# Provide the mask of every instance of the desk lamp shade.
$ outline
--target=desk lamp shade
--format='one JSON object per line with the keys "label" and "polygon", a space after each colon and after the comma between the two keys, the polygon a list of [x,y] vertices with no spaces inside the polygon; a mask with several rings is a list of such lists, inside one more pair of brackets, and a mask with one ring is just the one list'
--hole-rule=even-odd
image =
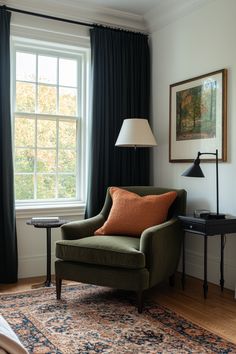
{"label": "desk lamp shade", "polygon": [[127,118],[129,119],[124,119],[121,129],[116,142],[115,144],[116,146],[125,147],[150,147],[155,146],[157,145],[156,140],[152,132],[147,119],[137,118]]}
{"label": "desk lamp shade", "polygon": [[200,160],[201,159],[197,158],[193,161],[195,162],[182,174],[182,176],[191,177],[205,177],[200,166]]}

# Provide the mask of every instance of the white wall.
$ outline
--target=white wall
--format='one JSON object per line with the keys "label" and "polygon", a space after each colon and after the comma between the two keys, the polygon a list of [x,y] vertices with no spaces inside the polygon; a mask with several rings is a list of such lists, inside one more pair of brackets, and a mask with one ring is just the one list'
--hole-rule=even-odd
{"label": "white wall", "polygon": [[[155,32],[151,36],[152,58],[152,81],[153,102],[152,106],[154,131],[158,141],[158,146],[155,150],[153,156],[154,181],[156,185],[186,189],[188,194],[188,211],[190,212],[197,208],[204,208],[215,210],[215,172],[214,165],[206,163],[202,166],[206,179],[187,178],[181,177],[181,173],[187,168],[189,164],[183,163],[169,163],[168,153],[169,145],[169,85],[190,78],[224,68],[228,68],[228,158],[226,163],[220,163],[219,167],[220,181],[220,211],[230,214],[236,215],[236,126],[236,24],[235,20],[236,6],[236,0],[215,0],[194,12]],[[203,238],[189,234],[186,241],[187,257],[186,261],[187,273],[199,278],[203,277]],[[225,287],[234,289],[236,281],[236,234],[227,236],[227,241],[225,249]],[[219,284],[220,264],[220,237],[216,236],[209,239],[208,256],[208,273],[209,281]]]}

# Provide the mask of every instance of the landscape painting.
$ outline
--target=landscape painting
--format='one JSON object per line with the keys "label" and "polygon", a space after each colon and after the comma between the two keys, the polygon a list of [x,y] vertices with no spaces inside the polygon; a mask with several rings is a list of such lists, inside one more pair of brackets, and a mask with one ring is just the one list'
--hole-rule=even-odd
{"label": "landscape painting", "polygon": [[176,162],[192,161],[198,151],[214,152],[218,148],[220,161],[226,161],[226,154],[227,150],[226,137],[227,93],[227,68],[214,72],[183,81],[170,85],[170,113],[169,136],[169,162]]}
{"label": "landscape painting", "polygon": [[211,81],[206,84],[180,91],[176,93],[176,140],[189,140],[196,139],[215,138],[216,134],[216,97],[217,81]]}

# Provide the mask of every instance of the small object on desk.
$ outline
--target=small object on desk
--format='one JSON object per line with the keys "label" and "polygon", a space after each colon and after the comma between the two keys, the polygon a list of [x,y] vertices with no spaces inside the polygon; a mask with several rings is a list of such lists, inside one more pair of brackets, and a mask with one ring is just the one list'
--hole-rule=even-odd
{"label": "small object on desk", "polygon": [[210,212],[209,210],[199,209],[201,210],[195,210],[194,212],[194,216],[195,218],[212,219],[225,219],[226,217],[226,215],[221,213]]}
{"label": "small object on desk", "polygon": [[46,228],[47,242],[47,274],[46,281],[42,283],[33,285],[32,288],[37,288],[45,286],[45,287],[49,287],[52,285],[51,278],[51,228],[57,228],[68,222],[68,220],[60,220],[59,217],[53,217],[53,221],[51,217],[42,218],[44,217],[40,217],[38,218],[31,218],[33,219],[27,221],[26,223],[33,226],[37,228]]}
{"label": "small object on desk", "polygon": [[200,218],[203,213],[210,213],[210,211],[206,209],[197,209],[195,210],[194,211],[194,217],[199,218]]}
{"label": "small object on desk", "polygon": [[202,213],[200,214],[200,218],[207,219],[207,220],[214,219],[225,219],[226,217],[226,215],[221,213],[217,213],[210,212],[206,213]]}

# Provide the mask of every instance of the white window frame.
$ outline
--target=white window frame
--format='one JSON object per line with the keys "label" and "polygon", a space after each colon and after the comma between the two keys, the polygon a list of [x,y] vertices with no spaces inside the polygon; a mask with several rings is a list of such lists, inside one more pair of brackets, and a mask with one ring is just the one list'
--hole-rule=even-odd
{"label": "white window frame", "polygon": [[[76,185],[77,196],[75,200],[54,200],[50,201],[46,200],[40,201],[16,201],[16,211],[17,217],[29,217],[32,215],[42,215],[46,213],[50,215],[79,215],[84,213],[87,184],[86,185],[87,177],[87,138],[88,134],[87,130],[88,112],[88,94],[89,90],[88,86],[89,78],[89,68],[90,52],[88,48],[81,48],[52,43],[47,42],[16,37],[11,37],[11,67],[12,77],[11,81],[12,93],[12,112],[13,140],[14,138],[14,114],[16,113],[14,105],[15,103],[16,69],[16,52],[19,51],[40,54],[44,54],[50,56],[60,55],[64,58],[68,56],[69,58],[74,57],[80,58],[81,62],[81,73],[79,69],[77,73],[79,86],[82,90],[81,96],[78,94],[77,105],[77,113],[78,125],[77,138],[79,142],[77,152],[77,167],[78,173]],[[36,112],[28,115],[39,117],[44,115]],[[54,117],[58,116],[63,119],[63,116],[54,114]],[[50,117],[50,115],[45,114],[45,116]],[[15,145],[13,141],[13,148]]]}

